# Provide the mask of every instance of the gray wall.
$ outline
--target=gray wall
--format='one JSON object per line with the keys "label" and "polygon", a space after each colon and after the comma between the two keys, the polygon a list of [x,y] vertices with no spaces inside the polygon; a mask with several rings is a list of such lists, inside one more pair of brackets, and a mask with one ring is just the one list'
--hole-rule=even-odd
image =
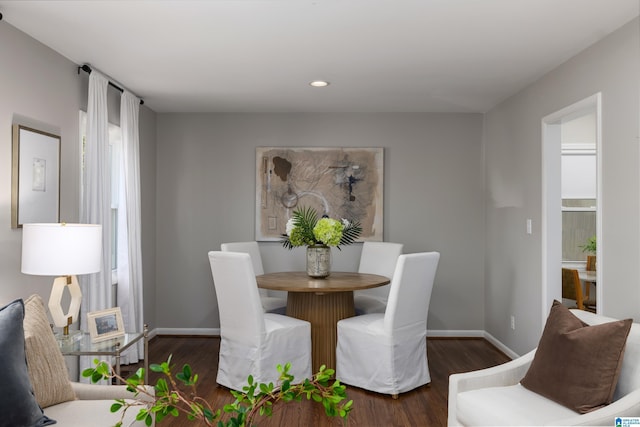
{"label": "gray wall", "polygon": [[[0,55],[2,62],[0,69],[0,85],[2,92],[0,99],[0,214],[0,305],[37,292],[47,301],[54,278],[25,275],[20,272],[22,229],[11,229],[11,180],[12,124],[17,123],[61,135],[61,179],[60,186],[61,208],[60,219],[67,222],[77,222],[79,218],[80,152],[78,132],[79,110],[86,109],[87,74],[77,74],[77,65],[13,27],[4,21],[0,21]],[[152,324],[155,317],[155,171],[156,158],[155,149],[156,113],[142,106],[140,114],[142,208],[144,273],[145,279],[145,316]],[[109,89],[110,121],[119,122],[119,92]]]}
{"label": "gray wall", "polygon": [[[485,123],[486,219],[485,326],[487,331],[520,355],[536,346],[543,326],[542,275],[542,150],[541,120],[546,116],[598,92],[602,92],[602,201],[603,238],[601,242],[604,256],[597,261],[603,275],[603,313],[615,317],[640,317],[640,289],[638,285],[639,247],[639,165],[638,135],[640,111],[638,94],[640,70],[639,23],[636,19],[605,39],[565,63],[525,90],[507,100],[486,114]],[[533,218],[533,235],[525,235],[525,218]],[[509,326],[511,313],[516,315],[516,330],[512,331]]]}
{"label": "gray wall", "polygon": [[[484,236],[481,140],[482,134],[482,115],[476,114],[160,114],[158,118],[157,243],[157,307],[164,307],[157,326],[169,328],[215,328],[220,325],[207,253],[226,241],[254,240],[255,178],[255,147],[260,146],[305,146],[384,147],[384,240],[405,243],[405,252],[440,251],[442,255],[430,306],[429,330],[483,329],[484,315],[482,302],[484,293],[482,280]],[[275,242],[261,246],[266,269],[303,268],[301,248],[289,252]],[[360,244],[334,251],[334,269],[356,269],[360,250]]]}
{"label": "gray wall", "polygon": [[23,275],[20,271],[22,229],[11,229],[11,214],[12,124],[19,123],[61,135],[61,183],[60,187],[61,219],[70,222],[78,222],[79,191],[78,113],[81,103],[81,88],[75,65],[58,54],[15,29],[4,21],[0,21],[0,55],[3,59],[0,74],[0,85],[3,89],[0,104],[0,184],[0,301],[5,302],[37,293],[48,299],[53,278]]}
{"label": "gray wall", "polygon": [[[145,291],[145,318],[154,328],[217,328],[217,307],[206,253],[225,241],[254,239],[254,159],[256,146],[357,146],[385,147],[385,240],[403,242],[406,252],[439,250],[442,254],[429,316],[430,330],[485,330],[520,354],[536,345],[542,325],[541,276],[541,118],[601,90],[603,97],[603,157],[604,313],[614,316],[639,316],[638,259],[640,255],[638,117],[639,36],[637,19],[484,115],[446,114],[157,114],[143,106],[141,110],[142,214]],[[0,300],[0,304],[36,292],[47,298],[52,279],[20,274],[21,231],[10,228],[11,172],[11,125],[18,122],[62,135],[61,219],[77,222],[79,194],[78,110],[86,104],[86,76],[76,74],[76,65],[2,21],[0,25],[0,56],[4,58],[0,72],[0,130]],[[302,249],[287,252],[276,243],[264,243],[261,248],[267,270],[302,268]],[[360,246],[355,244],[335,253],[335,269],[356,269]],[[525,218],[533,218],[534,235],[524,235]],[[517,314],[516,332],[509,330],[509,315]]]}

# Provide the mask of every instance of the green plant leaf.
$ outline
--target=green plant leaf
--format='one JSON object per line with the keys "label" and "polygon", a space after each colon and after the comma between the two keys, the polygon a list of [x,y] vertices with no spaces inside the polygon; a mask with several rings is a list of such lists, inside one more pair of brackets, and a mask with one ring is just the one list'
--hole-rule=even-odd
{"label": "green plant leaf", "polygon": [[138,379],[143,380],[145,376],[145,369],[143,368],[139,368],[136,372],[135,374]]}
{"label": "green plant leaf", "polygon": [[137,415],[136,414],[136,419],[137,421],[141,421],[147,418],[149,415],[148,411],[145,409],[141,409]]}
{"label": "green plant leaf", "polygon": [[168,384],[166,380],[162,378],[161,378],[156,382],[155,389],[156,392],[167,393],[169,390]]}
{"label": "green plant leaf", "polygon": [[[256,382],[252,374],[247,377],[247,386],[243,386],[243,392],[231,390],[232,396],[236,399],[234,403],[224,405],[222,409],[213,410],[205,400],[197,394],[195,384],[199,378],[186,363],[179,372],[173,376],[169,357],[167,362],[151,365],[150,369],[154,372],[164,374],[166,378],[159,378],[154,386],[155,395],[149,396],[143,387],[145,371],[142,367],[126,380],[115,374],[108,363],[94,360],[96,367],[84,370],[83,376],[90,376],[92,381],[107,378],[117,378],[127,384],[127,389],[136,394],[143,393],[145,397],[135,402],[118,398],[110,408],[112,412],[126,411],[133,406],[142,404],[146,405],[136,415],[137,421],[144,421],[149,426],[155,421],[159,423],[168,416],[177,417],[184,415],[188,419],[211,425],[217,421],[217,426],[247,426],[254,425],[254,416],[272,416],[274,403],[301,401],[304,397],[323,404],[326,416],[339,416],[346,420],[351,409],[353,401],[342,403],[346,397],[346,387],[335,380],[331,384],[331,377],[335,371],[322,366],[318,374],[294,384],[294,377],[290,373],[291,363],[276,366],[280,378],[277,384]],[[220,418],[222,413],[229,414],[231,418],[225,423]]]}
{"label": "green plant leaf", "polygon": [[595,254],[596,252],[597,246],[596,235],[594,235],[588,239],[585,245],[580,246],[578,247],[582,248],[583,252],[587,252]]}
{"label": "green plant leaf", "polygon": [[343,234],[340,242],[341,243],[337,246],[339,250],[341,246],[349,245],[355,242],[362,232],[362,228],[360,222],[355,220],[350,221],[348,226],[343,229]]}
{"label": "green plant leaf", "polygon": [[162,365],[156,364],[151,364],[149,367],[149,369],[153,372],[159,373],[163,373],[163,369]]}

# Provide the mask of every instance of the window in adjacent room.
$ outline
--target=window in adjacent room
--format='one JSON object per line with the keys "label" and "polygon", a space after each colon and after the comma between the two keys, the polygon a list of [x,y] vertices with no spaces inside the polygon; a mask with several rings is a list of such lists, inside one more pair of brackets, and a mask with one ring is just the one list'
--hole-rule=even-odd
{"label": "window in adjacent room", "polygon": [[569,120],[562,125],[561,191],[562,197],[562,262],[584,262],[588,254],[584,252],[582,248],[591,237],[596,235],[596,210],[597,204],[596,187],[597,183],[596,176],[595,113],[588,113]]}

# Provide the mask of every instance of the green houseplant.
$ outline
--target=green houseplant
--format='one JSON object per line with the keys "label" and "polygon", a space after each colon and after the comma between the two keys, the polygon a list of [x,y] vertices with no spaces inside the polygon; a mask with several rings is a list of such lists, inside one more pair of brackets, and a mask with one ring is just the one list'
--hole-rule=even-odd
{"label": "green houseplant", "polygon": [[[164,375],[156,381],[153,394],[144,385],[144,369],[140,368],[136,373],[126,379],[116,374],[112,367],[105,361],[94,360],[95,367],[84,370],[81,374],[95,383],[104,379],[109,380],[115,378],[126,384],[129,391],[135,393],[136,399],[132,401],[117,399],[111,407],[111,412],[123,411],[123,416],[126,411],[132,408],[139,408],[136,419],[150,426],[155,418],[157,423],[168,417],[178,417],[182,415],[207,426],[232,427],[253,426],[257,416],[271,416],[273,405],[282,402],[297,402],[305,398],[322,404],[328,417],[338,416],[346,420],[351,409],[353,401],[346,401],[346,387],[337,380],[332,380],[335,371],[322,366],[317,374],[298,383],[294,383],[294,377],[289,374],[290,364],[276,366],[280,375],[278,385],[254,382],[253,376],[249,376],[247,386],[240,392],[231,389],[230,393],[236,398],[234,402],[226,405],[221,409],[215,409],[205,400],[197,395],[198,375],[193,373],[189,364],[184,364],[182,370],[174,374],[170,355],[166,362],[150,365],[151,371]],[[119,422],[115,427],[121,427],[123,422]]]}
{"label": "green houseplant", "polygon": [[585,252],[593,255],[587,255],[586,266],[587,271],[596,271],[596,250],[597,246],[596,241],[596,235],[594,235],[588,239],[585,245],[579,247]]}
{"label": "green houseplant", "polygon": [[579,247],[584,251],[582,252],[586,252],[594,254],[596,253],[596,235],[593,235],[593,236],[589,238],[585,244]]}

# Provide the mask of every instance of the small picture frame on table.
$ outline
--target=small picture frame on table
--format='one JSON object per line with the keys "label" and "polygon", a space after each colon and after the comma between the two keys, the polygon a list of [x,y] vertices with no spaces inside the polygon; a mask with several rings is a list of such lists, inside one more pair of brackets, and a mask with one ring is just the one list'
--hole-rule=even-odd
{"label": "small picture frame on table", "polygon": [[122,337],[125,333],[120,306],[113,308],[87,313],[89,332],[93,343],[104,341],[110,339]]}

